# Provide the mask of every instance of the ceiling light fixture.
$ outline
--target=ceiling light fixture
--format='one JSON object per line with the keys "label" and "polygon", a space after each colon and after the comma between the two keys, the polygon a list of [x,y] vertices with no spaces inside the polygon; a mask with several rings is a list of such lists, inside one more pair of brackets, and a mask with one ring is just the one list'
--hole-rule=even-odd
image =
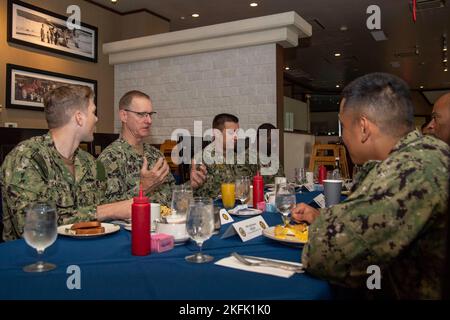
{"label": "ceiling light fixture", "polygon": [[194,13],[193,12],[192,17],[197,18],[199,17],[199,14],[198,13]]}
{"label": "ceiling light fixture", "polygon": [[291,69],[287,66],[286,65],[285,70],[289,71],[287,70],[289,70]]}
{"label": "ceiling light fixture", "polygon": [[116,3],[118,1],[116,0],[111,0],[112,3]]}
{"label": "ceiling light fixture", "polygon": [[420,86],[420,89],[423,89],[424,87],[425,86]]}
{"label": "ceiling light fixture", "polygon": [[340,57],[341,55],[341,53],[334,53],[335,58],[336,57]]}
{"label": "ceiling light fixture", "polygon": [[337,86],[336,84],[336,88],[340,88],[340,87],[339,83]]}
{"label": "ceiling light fixture", "polygon": [[258,3],[254,2],[249,4],[251,5],[249,6],[253,7],[257,7],[258,5]]}

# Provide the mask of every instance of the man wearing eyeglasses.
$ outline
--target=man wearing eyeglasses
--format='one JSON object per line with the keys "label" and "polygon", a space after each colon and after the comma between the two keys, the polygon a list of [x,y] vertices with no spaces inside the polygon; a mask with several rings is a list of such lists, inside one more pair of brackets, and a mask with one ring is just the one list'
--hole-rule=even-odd
{"label": "man wearing eyeglasses", "polygon": [[[134,90],[125,94],[119,101],[119,114],[122,124],[121,136],[104,150],[98,159],[105,166],[107,178],[107,189],[105,195],[106,201],[116,201],[129,199],[138,194],[139,183],[149,197],[151,201],[169,206],[171,201],[171,189],[175,182],[168,165],[163,155],[160,151],[144,141],[150,134],[150,129],[152,122],[152,118],[155,114],[150,97],[142,92]],[[202,166],[198,168],[192,165],[191,178],[191,186],[195,189],[204,182],[206,175],[206,169]]]}

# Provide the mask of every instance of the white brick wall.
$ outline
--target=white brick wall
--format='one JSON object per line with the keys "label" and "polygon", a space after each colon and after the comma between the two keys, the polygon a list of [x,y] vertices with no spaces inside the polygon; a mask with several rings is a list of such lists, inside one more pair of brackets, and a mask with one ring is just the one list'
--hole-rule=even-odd
{"label": "white brick wall", "polygon": [[209,129],[213,118],[216,114],[226,112],[239,116],[241,129],[256,128],[265,121],[276,124],[276,49],[275,44],[264,45],[204,53],[125,64],[115,65],[115,126],[116,132],[120,132],[120,121],[118,117],[118,101],[123,94],[130,90],[140,90],[150,95],[152,99],[154,110],[158,112],[153,122],[149,142],[154,143],[160,143],[169,138],[174,128],[184,128],[193,133],[193,120],[203,120],[203,130]]}

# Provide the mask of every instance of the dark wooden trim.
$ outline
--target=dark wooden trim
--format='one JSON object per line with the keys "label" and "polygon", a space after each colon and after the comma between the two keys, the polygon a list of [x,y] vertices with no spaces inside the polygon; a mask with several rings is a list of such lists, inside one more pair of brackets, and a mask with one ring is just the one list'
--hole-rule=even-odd
{"label": "dark wooden trim", "polygon": [[94,88],[94,102],[97,106],[97,93],[98,87],[97,80],[84,78],[65,74],[58,73],[50,71],[37,69],[13,64],[6,64],[6,88],[5,103],[6,107],[11,108],[25,109],[29,110],[44,111],[44,107],[29,106],[16,104],[12,103],[11,91],[11,87],[14,85],[11,78],[13,70],[24,71],[32,73],[37,75],[41,75],[52,76],[64,80],[64,79],[83,82],[93,84]]}
{"label": "dark wooden trim", "polygon": [[312,111],[310,109],[310,113],[338,113],[339,111],[339,106],[335,108],[337,109],[335,110],[328,110]]}
{"label": "dark wooden trim", "polygon": [[284,76],[285,81],[292,83],[298,86],[307,90],[308,91],[304,93],[317,94],[321,94],[328,95],[326,94],[333,95],[340,95],[342,90],[336,90],[322,89],[307,85],[300,82],[293,77],[288,74],[285,73]]}
{"label": "dark wooden trim", "polygon": [[172,21],[170,19],[152,11],[148,9],[144,8],[129,11],[125,12],[121,12],[112,8],[109,7],[95,2],[91,0],[83,0],[91,4],[95,5],[104,9],[122,16],[136,13],[145,12],[149,14],[153,15],[166,21],[168,22]]}
{"label": "dark wooden trim", "polygon": [[410,91],[419,91],[422,96],[429,106],[433,106],[433,105],[428,99],[425,95],[424,92],[433,91],[437,91],[450,90],[450,88],[448,87],[444,88],[428,89],[415,89]]}
{"label": "dark wooden trim", "polygon": [[289,133],[302,134],[314,136],[315,135],[305,130],[301,130],[295,129],[292,131],[286,131],[286,130],[283,132]]}
{"label": "dark wooden trim", "polygon": [[279,159],[280,163],[284,165],[284,66],[284,50],[281,45],[277,44],[276,47],[276,109],[277,127],[279,130]]}
{"label": "dark wooden trim", "polygon": [[67,17],[63,15],[23,2],[19,0],[8,0],[7,17],[7,40],[8,42],[41,50],[54,53],[61,55],[96,63],[98,62],[98,36],[99,38],[98,28],[84,22],[81,22],[81,26],[91,30],[94,34],[94,57],[89,57],[78,54],[41,45],[33,43],[18,39],[13,37],[12,23],[13,15],[13,4],[24,7],[61,20],[66,22]]}

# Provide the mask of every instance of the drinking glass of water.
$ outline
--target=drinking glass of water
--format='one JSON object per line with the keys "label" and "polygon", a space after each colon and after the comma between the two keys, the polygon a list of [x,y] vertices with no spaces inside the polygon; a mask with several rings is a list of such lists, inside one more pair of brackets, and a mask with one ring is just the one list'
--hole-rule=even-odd
{"label": "drinking glass of water", "polygon": [[250,180],[248,176],[242,176],[244,177],[237,178],[235,182],[235,188],[236,198],[238,198],[241,202],[241,204],[245,204],[248,198],[249,198],[250,184]]}
{"label": "drinking glass of water", "polygon": [[189,206],[189,202],[190,202],[193,196],[193,189],[189,186],[181,185],[177,185],[173,187],[171,205],[171,218],[179,220],[185,222]]}
{"label": "drinking glass of water", "polygon": [[38,262],[24,267],[23,270],[27,272],[42,272],[51,270],[57,267],[56,265],[49,263],[43,262],[41,257],[45,249],[53,244],[57,237],[57,216],[55,207],[47,203],[39,202],[30,206],[27,212],[25,221],[23,237],[29,246],[37,250],[38,256]]}
{"label": "drinking glass of water", "polygon": [[296,203],[295,188],[291,184],[287,183],[281,183],[276,185],[276,189],[275,202],[277,210],[281,213],[284,225],[287,226],[290,221],[290,214]]}
{"label": "drinking glass of water", "polygon": [[214,231],[214,219],[213,202],[211,198],[195,197],[190,203],[188,213],[187,212],[186,230],[191,239],[194,240],[199,247],[199,252],[193,255],[184,257],[186,261],[194,263],[203,263],[212,261],[213,257],[202,253],[202,246],[204,242],[210,238]]}
{"label": "drinking glass of water", "polygon": [[299,185],[303,185],[307,183],[306,170],[305,168],[295,168],[295,177],[296,181]]}

